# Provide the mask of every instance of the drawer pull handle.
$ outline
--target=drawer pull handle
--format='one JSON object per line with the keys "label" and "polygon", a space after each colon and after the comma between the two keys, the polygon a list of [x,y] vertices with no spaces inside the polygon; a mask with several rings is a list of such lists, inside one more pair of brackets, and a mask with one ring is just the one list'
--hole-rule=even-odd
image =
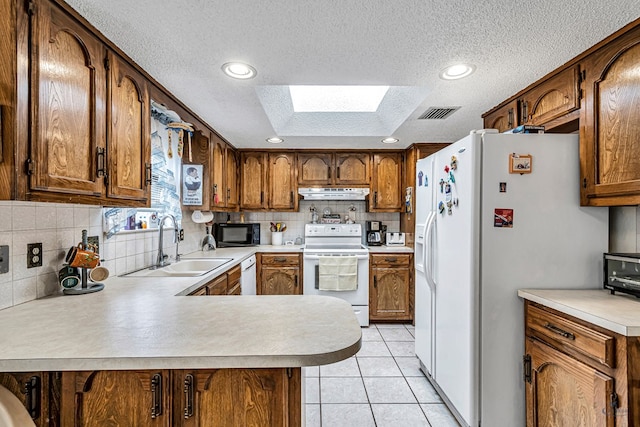
{"label": "drawer pull handle", "polygon": [[152,406],[151,411],[151,418],[155,419],[161,415],[162,415],[162,401],[163,403],[162,394],[162,378],[160,374],[154,374],[151,380]]}
{"label": "drawer pull handle", "polygon": [[551,331],[566,338],[571,340],[575,340],[575,335],[569,332],[563,330],[552,324],[547,322],[544,327]]}
{"label": "drawer pull handle", "polygon": [[194,406],[194,378],[192,374],[187,374],[184,380],[185,407],[184,408],[184,419],[188,419],[193,416],[194,412],[193,410]]}
{"label": "drawer pull handle", "polygon": [[278,262],[286,262],[286,258],[282,257],[277,257],[273,259],[275,260],[273,261]]}
{"label": "drawer pull handle", "polygon": [[386,257],[388,258],[385,258],[386,263],[387,262],[394,263],[398,261],[399,260],[395,257],[391,258]]}

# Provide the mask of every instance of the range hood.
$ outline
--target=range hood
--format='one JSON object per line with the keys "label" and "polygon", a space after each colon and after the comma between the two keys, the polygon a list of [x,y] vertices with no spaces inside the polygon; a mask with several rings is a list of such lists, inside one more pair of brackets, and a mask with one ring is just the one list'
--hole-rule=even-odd
{"label": "range hood", "polygon": [[369,194],[369,188],[299,188],[298,193],[306,200],[364,200]]}

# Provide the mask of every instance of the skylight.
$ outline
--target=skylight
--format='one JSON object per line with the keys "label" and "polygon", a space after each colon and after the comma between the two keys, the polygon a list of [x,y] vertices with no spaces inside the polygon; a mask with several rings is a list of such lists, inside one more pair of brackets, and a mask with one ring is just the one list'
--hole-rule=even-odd
{"label": "skylight", "polygon": [[317,85],[290,85],[289,88],[294,112],[376,112],[381,102],[388,90],[390,86],[339,86]]}

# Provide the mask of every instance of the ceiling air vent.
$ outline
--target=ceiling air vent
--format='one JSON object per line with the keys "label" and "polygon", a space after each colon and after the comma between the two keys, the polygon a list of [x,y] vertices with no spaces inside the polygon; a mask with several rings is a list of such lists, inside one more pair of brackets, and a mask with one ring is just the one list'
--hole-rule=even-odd
{"label": "ceiling air vent", "polygon": [[418,120],[440,120],[445,119],[462,107],[456,106],[454,107],[431,107],[426,110],[422,115],[418,117]]}

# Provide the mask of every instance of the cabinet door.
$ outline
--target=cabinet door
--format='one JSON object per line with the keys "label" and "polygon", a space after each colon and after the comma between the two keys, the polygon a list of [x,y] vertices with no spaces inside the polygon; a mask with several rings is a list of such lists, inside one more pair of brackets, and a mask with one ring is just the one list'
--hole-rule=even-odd
{"label": "cabinet door", "polygon": [[207,291],[206,295],[227,295],[228,281],[227,275],[223,274],[205,285]]}
{"label": "cabinet door", "polygon": [[613,427],[615,423],[614,416],[615,410],[611,405],[611,397],[614,392],[614,379],[536,340],[528,338],[525,345],[525,351],[531,358],[532,373],[530,382],[526,382],[527,418],[527,426],[602,426]]}
{"label": "cabinet door", "polygon": [[289,380],[286,369],[243,369],[234,371],[232,379],[233,385],[233,398],[234,426],[279,426],[284,427],[300,425],[300,423],[290,423],[290,417],[298,412],[298,407],[290,407]]}
{"label": "cabinet door", "polygon": [[226,203],[225,170],[225,151],[226,145],[217,135],[212,134],[211,166],[211,207],[212,210],[219,210],[222,208],[226,207]]}
{"label": "cabinet door", "polygon": [[579,69],[577,65],[563,71],[539,84],[524,94],[521,99],[520,103],[522,110],[521,117],[523,123],[535,125],[542,125],[580,108]]}
{"label": "cabinet door", "polygon": [[399,153],[382,153],[374,155],[373,167],[372,192],[370,196],[369,211],[376,212],[395,212],[400,211],[402,204],[402,155]]}
{"label": "cabinet door", "polygon": [[518,100],[514,100],[500,108],[484,116],[484,129],[497,129],[500,133],[514,128],[519,125],[518,116]]}
{"label": "cabinet door", "polygon": [[333,157],[331,153],[306,153],[302,154],[298,154],[298,186],[313,186],[328,185],[332,184],[332,167]]}
{"label": "cabinet door", "polygon": [[236,151],[227,146],[225,155],[226,159],[226,168],[225,172],[226,188],[226,207],[232,210],[237,209],[239,205],[238,182],[238,167],[239,163]]}
{"label": "cabinet door", "polygon": [[267,162],[265,153],[257,152],[243,152],[241,155],[241,200],[240,207],[244,210],[263,210],[266,206],[266,197],[265,193],[267,178]]}
{"label": "cabinet door", "polygon": [[640,149],[640,74],[637,70],[640,59],[640,27],[627,33],[588,56],[581,65],[585,74],[583,87],[585,92],[581,114],[580,155],[582,180],[581,205],[610,206],[640,204],[640,158],[637,154]]}
{"label": "cabinet door", "polygon": [[341,185],[369,185],[370,181],[370,155],[367,153],[336,153],[335,158],[335,183]]}
{"label": "cabinet door", "polygon": [[370,320],[400,320],[411,319],[409,294],[410,284],[410,270],[406,267],[400,268],[372,268],[370,294]]}
{"label": "cabinet door", "polygon": [[302,288],[299,284],[300,270],[298,266],[281,266],[277,267],[273,266],[262,266],[259,287],[259,294],[264,295],[291,295],[302,294]]}
{"label": "cabinet door", "polygon": [[174,407],[174,421],[173,426],[192,427],[202,427],[210,425],[215,421],[215,425],[224,426],[233,426],[233,415],[232,370],[210,370],[174,371],[173,401]]}
{"label": "cabinet door", "polygon": [[118,426],[170,426],[171,412],[168,403],[170,390],[167,371],[95,371],[91,372],[62,372],[61,410],[61,426],[103,427],[107,425]]}
{"label": "cabinet door", "polygon": [[269,153],[269,209],[280,211],[298,211],[298,206],[297,187],[295,181],[295,155],[283,153]]}
{"label": "cabinet door", "polygon": [[139,201],[146,205],[150,205],[151,167],[150,162],[150,117],[148,89],[146,79],[132,67],[110,51],[109,55],[108,106],[107,118],[109,124],[107,137],[108,183],[107,195],[112,198],[120,198]]}
{"label": "cabinet door", "polygon": [[43,372],[22,373],[0,373],[0,385],[6,388],[20,400],[30,414],[36,426],[41,427],[49,426],[49,417],[48,413],[49,409],[49,386],[48,375]]}
{"label": "cabinet door", "polygon": [[103,175],[99,174],[97,165],[98,149],[104,152],[106,128],[105,100],[106,96],[105,50],[102,44],[87,31],[52,2],[42,0],[37,2],[31,39],[33,52],[31,76],[32,113],[31,120],[32,131],[30,159],[32,163],[31,167],[30,188],[34,190],[81,195],[100,196],[104,194],[104,184]]}

